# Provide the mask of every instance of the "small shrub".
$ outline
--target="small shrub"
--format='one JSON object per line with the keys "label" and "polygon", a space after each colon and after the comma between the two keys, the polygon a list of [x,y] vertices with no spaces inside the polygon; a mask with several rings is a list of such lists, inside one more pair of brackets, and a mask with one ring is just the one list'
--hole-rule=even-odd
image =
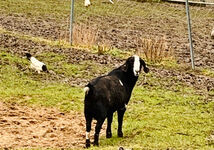
{"label": "small shrub", "polygon": [[98,55],[102,55],[107,53],[111,51],[112,49],[111,45],[107,40],[103,40],[103,41],[98,43],[97,46],[97,51]]}
{"label": "small shrub", "polygon": [[72,36],[73,44],[76,45],[77,45],[89,47],[94,47],[92,46],[96,45],[97,37],[97,33],[98,33],[96,29],[94,29],[91,27],[86,25],[80,24],[75,24],[73,28],[73,38]]}
{"label": "small shrub", "polygon": [[174,50],[169,46],[168,45],[165,38],[157,39],[159,38],[154,39],[148,38],[150,39],[143,38],[139,40],[139,46],[137,51],[139,54],[140,55],[144,55],[147,61],[155,63],[159,63],[164,60],[169,60],[174,58]]}

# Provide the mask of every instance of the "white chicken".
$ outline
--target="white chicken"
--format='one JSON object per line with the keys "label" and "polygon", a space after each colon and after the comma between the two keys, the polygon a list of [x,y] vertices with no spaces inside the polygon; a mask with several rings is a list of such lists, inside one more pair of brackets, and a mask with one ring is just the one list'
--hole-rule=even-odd
{"label": "white chicken", "polygon": [[27,59],[31,62],[30,67],[35,70],[39,73],[42,71],[47,72],[48,72],[48,70],[46,64],[45,64],[42,62],[38,60],[29,53],[26,53],[26,55]]}

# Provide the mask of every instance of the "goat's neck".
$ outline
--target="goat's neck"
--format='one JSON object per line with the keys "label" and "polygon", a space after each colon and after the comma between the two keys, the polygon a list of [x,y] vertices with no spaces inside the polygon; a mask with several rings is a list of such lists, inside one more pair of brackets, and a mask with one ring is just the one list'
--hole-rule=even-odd
{"label": "goat's neck", "polygon": [[135,75],[130,72],[132,71],[126,72],[124,72],[119,69],[121,68],[117,69],[116,69],[109,73],[108,75],[110,75],[117,76],[122,82],[125,86],[127,90],[127,91],[131,93],[138,79],[138,77],[134,76]]}
{"label": "goat's neck", "polygon": [[138,77],[131,75],[126,75],[126,78],[122,79],[121,79],[124,84],[126,85],[128,92],[130,92],[131,93],[138,79]]}

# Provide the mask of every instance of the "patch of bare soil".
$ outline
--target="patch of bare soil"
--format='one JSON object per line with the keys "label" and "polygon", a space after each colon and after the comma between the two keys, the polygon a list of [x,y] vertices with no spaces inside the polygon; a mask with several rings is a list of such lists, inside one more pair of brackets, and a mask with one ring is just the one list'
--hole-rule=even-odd
{"label": "patch of bare soil", "polygon": [[44,147],[51,148],[74,148],[83,147],[84,142],[85,130],[85,120],[82,114],[74,112],[66,113],[60,112],[59,110],[47,108],[41,108],[22,106],[16,104],[12,104],[4,103],[0,102],[0,148],[25,148],[23,147],[34,148]]}
{"label": "patch of bare soil", "polygon": [[47,39],[52,39],[56,40],[63,37],[66,38],[63,36],[61,31],[65,31],[63,33],[66,34],[66,33],[63,26],[67,26],[67,24],[65,24],[57,23],[55,19],[50,17],[46,18],[38,17],[37,18],[31,17],[27,17],[26,14],[1,14],[0,17],[0,23],[2,27],[10,31],[19,32],[26,34],[35,35],[33,36],[43,37]]}

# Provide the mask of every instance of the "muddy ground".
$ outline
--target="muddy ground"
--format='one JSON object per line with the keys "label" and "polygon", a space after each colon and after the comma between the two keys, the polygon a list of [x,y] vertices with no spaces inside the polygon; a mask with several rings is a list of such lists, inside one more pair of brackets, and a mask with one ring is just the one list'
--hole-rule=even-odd
{"label": "muddy ground", "polygon": [[37,108],[22,106],[15,104],[7,104],[0,102],[0,148],[7,148],[30,147],[65,147],[63,148],[69,147],[71,148],[77,146],[83,146],[84,128],[84,119],[82,115],[74,112],[68,113],[63,113],[55,109]]}
{"label": "muddy ground", "polygon": [[[20,105],[13,103],[6,103],[0,102],[0,148],[21,148],[19,147],[26,148],[64,148],[84,148],[85,128],[84,119],[83,114],[75,112],[65,113],[53,108],[44,108],[32,107]],[[95,125],[95,122],[93,122],[93,129]],[[104,131],[103,129],[101,135]],[[105,129],[105,125],[103,128]]]}
{"label": "muddy ground", "polygon": [[[63,113],[58,110],[54,109],[28,107],[15,104],[7,104],[0,102],[0,148],[35,147],[47,147],[68,148],[83,147],[84,141],[84,121],[83,114],[73,112],[67,113]],[[174,15],[174,17],[162,18],[161,21],[156,18],[137,18],[103,17],[97,16],[88,18],[89,24],[96,28],[98,25],[98,38],[100,42],[107,41],[111,46],[126,50],[131,49],[136,49],[138,46],[138,37],[161,37],[165,36],[170,46],[174,47],[176,59],[179,63],[183,63],[190,66],[190,56],[187,41],[186,23],[177,19],[178,15]],[[123,62],[123,60],[104,55],[91,54],[92,53],[75,49],[69,49],[57,47],[51,47],[48,45],[27,40],[4,34],[0,34],[0,47],[5,48],[8,52],[19,55],[21,58],[27,50],[35,55],[44,52],[51,52],[63,54],[68,58],[68,63],[78,63],[84,60],[88,60],[96,62],[102,65],[108,65],[113,67],[117,66]],[[63,28],[68,25],[62,22],[62,24],[56,23],[55,18],[30,18],[23,14],[8,14],[0,13],[0,27],[8,30],[30,35],[43,37],[47,39],[51,39],[56,40],[68,33]],[[196,66],[212,69],[214,69],[214,39],[211,39],[209,32],[214,24],[214,18],[200,21],[200,24],[193,24],[193,33],[196,62]],[[214,78],[201,75],[194,74],[190,72],[184,72],[159,68],[150,67],[155,76],[160,79],[167,76],[172,77],[177,76],[177,80],[187,84],[195,88],[201,95],[206,94],[208,101],[213,100],[213,96],[206,93],[214,87]],[[67,81],[72,85],[79,85],[83,86],[88,81],[84,79],[75,79],[71,78]],[[162,4],[166,7],[176,7],[183,10],[183,5]],[[202,7],[199,9],[208,9],[214,13],[214,9]],[[64,76],[57,76],[58,80],[63,80]],[[52,75],[51,79],[55,80],[56,75]],[[172,84],[177,81],[173,81],[166,84]],[[98,76],[99,72],[93,75]],[[170,88],[170,85],[163,85],[166,86]],[[147,85],[151,87],[156,85]],[[24,69],[20,65],[20,69]]]}

